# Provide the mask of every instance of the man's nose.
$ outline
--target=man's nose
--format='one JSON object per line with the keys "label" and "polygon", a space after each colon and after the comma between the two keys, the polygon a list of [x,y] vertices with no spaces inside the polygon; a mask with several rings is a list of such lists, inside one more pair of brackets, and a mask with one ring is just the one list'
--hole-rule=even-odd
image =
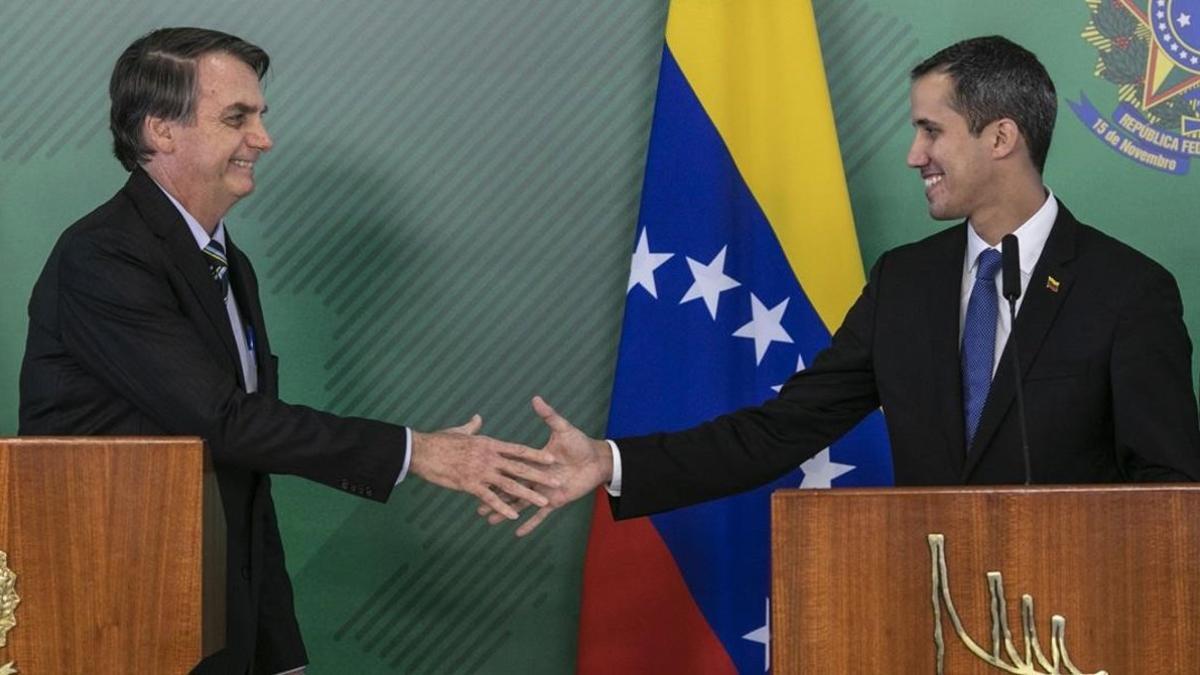
{"label": "man's nose", "polygon": [[906,162],[909,167],[918,168],[928,163],[928,158],[922,140],[918,134],[914,138],[907,155]]}
{"label": "man's nose", "polygon": [[269,151],[273,146],[273,141],[266,128],[264,123],[259,121],[254,129],[252,129],[247,138],[247,144],[254,148],[263,152]]}

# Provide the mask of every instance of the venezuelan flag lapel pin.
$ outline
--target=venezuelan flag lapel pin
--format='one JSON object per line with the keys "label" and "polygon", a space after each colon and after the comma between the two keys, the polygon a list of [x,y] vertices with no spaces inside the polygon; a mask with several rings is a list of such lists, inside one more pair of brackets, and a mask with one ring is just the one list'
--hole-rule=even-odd
{"label": "venezuelan flag lapel pin", "polygon": [[1052,292],[1057,293],[1060,287],[1060,282],[1052,276],[1048,276],[1046,283],[1046,288]]}

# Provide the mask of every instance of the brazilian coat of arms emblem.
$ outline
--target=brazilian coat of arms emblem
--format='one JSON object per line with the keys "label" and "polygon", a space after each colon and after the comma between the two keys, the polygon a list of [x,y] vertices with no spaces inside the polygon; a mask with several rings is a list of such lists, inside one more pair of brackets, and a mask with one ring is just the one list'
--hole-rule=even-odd
{"label": "brazilian coat of arms emblem", "polygon": [[1122,155],[1144,166],[1175,175],[1188,174],[1191,158],[1200,157],[1200,0],[1085,0],[1090,8],[1090,20],[1082,34],[1082,38],[1097,49],[1097,58],[1094,75],[1117,86],[1117,104],[1110,117],[1105,117],[1082,92],[1079,101],[1067,101],[1075,115],[1103,142]]}

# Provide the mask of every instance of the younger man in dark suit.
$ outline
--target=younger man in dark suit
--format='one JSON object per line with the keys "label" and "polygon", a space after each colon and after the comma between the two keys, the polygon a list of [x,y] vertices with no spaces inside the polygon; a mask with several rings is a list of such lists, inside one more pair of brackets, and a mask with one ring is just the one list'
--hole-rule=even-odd
{"label": "younger man in dark suit", "polygon": [[[916,134],[906,161],[920,173],[932,217],[964,221],[926,239],[885,253],[874,266],[867,285],[825,351],[762,406],[741,410],[684,431],[603,442],[588,438],[538,398],[533,405],[553,431],[547,447],[558,459],[563,488],[543,491],[553,499],[517,531],[527,534],[555,508],[608,482],[614,515],[623,518],[650,514],[741,491],[775,479],[827,446],[880,405],[887,418],[897,485],[1020,484],[1025,477],[1012,371],[1014,349],[1018,350],[1028,414],[1032,481],[1039,483],[1096,483],[1134,481],[1190,481],[1200,479],[1200,432],[1190,374],[1191,344],[1182,320],[1181,296],[1171,275],[1154,261],[1077,220],[1043,185],[1042,176],[1056,113],[1056,91],[1046,71],[1033,54],[1002,37],[982,37],[954,44],[912,70],[911,115]],[[1021,295],[1014,341],[1006,304],[1000,296],[1000,242],[1009,233],[1019,238]]]}
{"label": "younger man in dark suit", "polygon": [[58,241],[32,294],[27,345],[21,376],[20,434],[29,435],[196,435],[208,441],[220,489],[228,531],[226,648],[199,664],[197,673],[302,673],[307,659],[297,623],[270,491],[269,472],[299,475],[360,496],[383,501],[409,471],[444,487],[470,492],[515,519],[516,514],[498,494],[546,502],[522,483],[553,485],[543,453],[476,435],[480,419],[446,432],[424,433],[372,420],[340,417],[278,400],[278,361],[271,351],[253,268],[229,237],[223,217],[235,203],[254,189],[256,161],[274,145],[262,121],[267,109],[259,83],[270,63],[265,51],[232,35],[205,29],[171,28],[152,32],[131,44],[116,62],[110,86],[114,154],[132,174],[124,187],[110,200],[69,228]]}

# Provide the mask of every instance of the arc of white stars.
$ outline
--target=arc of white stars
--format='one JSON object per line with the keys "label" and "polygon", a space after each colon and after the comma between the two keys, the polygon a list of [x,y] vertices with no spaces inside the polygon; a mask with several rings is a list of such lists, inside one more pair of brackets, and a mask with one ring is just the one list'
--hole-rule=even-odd
{"label": "arc of white stars", "polygon": [[743,639],[764,645],[764,672],[769,671],[770,661],[770,598],[766,597],[766,603],[765,620],[764,625],[742,636]]}
{"label": "arc of white stars", "polygon": [[801,464],[800,469],[805,473],[800,488],[805,489],[831,489],[833,480],[855,469],[854,465],[843,464],[832,461],[829,448],[825,448],[814,456]]}
{"label": "arc of white stars", "polygon": [[654,274],[655,270],[675,255],[671,253],[652,253],[649,248],[647,229],[643,228],[635,251],[632,258],[630,273],[627,289],[627,294],[637,286],[641,286],[653,297],[657,299],[657,289]]}
{"label": "arc of white stars", "polygon": [[751,339],[755,341],[756,364],[760,364],[769,346],[774,342],[780,342],[790,344],[794,341],[782,326],[782,320],[790,298],[786,298],[773,308],[768,308],[759,300],[755,294],[751,293],[752,307],[752,320],[737,330],[732,336]]}
{"label": "arc of white stars", "polygon": [[716,320],[720,293],[738,287],[741,283],[724,274],[725,259],[727,247],[723,247],[714,259],[706,265],[688,257],[686,259],[694,279],[693,283],[680,302],[682,304],[698,299],[703,299],[712,319]]}

